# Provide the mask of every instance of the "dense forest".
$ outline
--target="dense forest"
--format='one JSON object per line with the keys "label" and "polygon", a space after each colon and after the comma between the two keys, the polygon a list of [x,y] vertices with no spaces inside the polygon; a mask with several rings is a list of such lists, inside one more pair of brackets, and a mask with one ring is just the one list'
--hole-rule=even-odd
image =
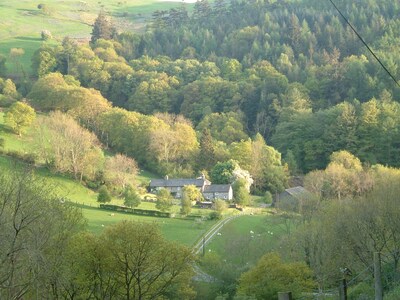
{"label": "dense forest", "polygon": [[[155,12],[146,32],[141,35],[128,32],[117,34],[105,16],[101,15],[90,46],[80,45],[67,38],[56,48],[45,45],[34,55],[33,64],[36,75],[42,78],[53,72],[74,76],[83,87],[96,89],[115,106],[146,115],[165,113],[181,115],[190,120],[196,130],[210,128],[214,144],[224,148],[260,133],[267,142],[281,152],[285,161],[291,165],[295,172],[305,172],[326,167],[331,152],[346,149],[370,164],[379,163],[398,166],[400,160],[397,148],[399,121],[397,97],[399,88],[358,39],[327,1],[216,1],[212,4],[201,0],[190,15],[183,4],[180,8]],[[396,48],[399,4],[392,1],[349,3],[339,0],[338,5],[394,76],[398,77]],[[41,97],[37,83],[27,98]],[[44,105],[36,107],[41,110],[49,108]]]}
{"label": "dense forest", "polygon": [[[143,33],[123,32],[113,26],[112,17],[101,11],[94,24],[90,43],[80,43],[66,36],[59,45],[44,42],[31,59],[35,79],[23,78],[17,82],[0,78],[0,106],[6,108],[6,118],[20,136],[32,124],[36,111],[42,115],[29,133],[34,141],[33,159],[60,173],[68,173],[91,188],[112,187],[114,195],[125,192],[140,167],[162,176],[190,178],[203,173],[214,183],[231,183],[233,169],[252,182],[251,193],[261,195],[277,195],[290,185],[291,178],[300,177],[305,187],[312,195],[295,203],[278,203],[277,208],[283,211],[280,221],[286,232],[279,244],[280,256],[265,255],[254,268],[238,264],[222,264],[223,259],[205,255],[200,263],[207,272],[218,278],[213,288],[226,299],[266,298],[284,288],[285,279],[277,280],[273,290],[266,281],[265,266],[293,275],[292,290],[298,295],[307,290],[317,289],[321,292],[335,288],[342,275],[336,270],[347,265],[356,274],[373,273],[373,252],[384,252],[385,291],[395,289],[400,279],[398,187],[400,160],[400,88],[393,78],[400,80],[398,45],[400,41],[400,3],[396,1],[336,1],[337,5],[389,71],[389,75],[344,21],[329,1],[311,0],[214,0],[195,2],[192,11],[184,3],[176,8],[155,12]],[[37,288],[65,295],[71,292],[100,298],[107,294],[120,296],[131,289],[120,276],[114,281],[107,277],[108,271],[121,272],[112,265],[119,259],[113,253],[125,253],[123,248],[103,242],[117,238],[124,242],[135,243],[140,237],[136,229],[138,224],[126,225],[134,237],[126,242],[121,226],[112,228],[100,237],[77,235],[65,251],[67,259],[58,263],[64,268],[59,270],[54,252],[47,254],[54,270]],[[158,292],[158,285],[149,290],[164,296],[194,298],[187,276],[193,276],[187,265],[193,259],[186,249],[179,249],[185,255],[182,270],[173,286]],[[65,278],[65,283],[57,282],[57,275],[67,276],[76,269],[81,275],[99,270],[94,280]],[[79,261],[72,253],[80,242],[91,254]],[[103,256],[96,248],[105,249],[106,264],[97,265],[92,260]],[[52,204],[53,199],[39,193],[40,189],[33,181],[34,191]],[[4,59],[0,57],[0,75],[7,75]],[[70,228],[77,231],[83,221],[79,218]],[[117,173],[125,167],[128,176],[122,180]],[[10,112],[26,116],[20,123]],[[156,239],[168,251],[174,246]],[[150,228],[148,238],[159,233],[156,228]],[[0,177],[5,186],[12,186],[8,179]],[[49,235],[55,242],[59,236],[49,231]],[[245,242],[237,241],[237,248],[245,248]],[[21,183],[19,187],[25,191],[32,188]],[[46,271],[38,269],[36,273],[43,277]],[[367,283],[361,291],[371,290]],[[9,198],[20,200],[18,193]],[[115,155],[108,157],[104,149]],[[258,252],[267,251],[259,245]],[[87,261],[94,264],[85,268]]]}

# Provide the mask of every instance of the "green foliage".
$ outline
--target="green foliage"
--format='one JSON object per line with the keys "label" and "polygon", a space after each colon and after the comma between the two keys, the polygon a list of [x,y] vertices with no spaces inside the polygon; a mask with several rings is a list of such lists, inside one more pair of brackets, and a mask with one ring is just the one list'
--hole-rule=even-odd
{"label": "green foliage", "polygon": [[195,186],[193,185],[188,185],[183,187],[182,191],[181,206],[181,214],[184,215],[188,215],[191,211],[192,207],[192,203],[197,201],[201,201],[202,197],[200,190]]}
{"label": "green foliage", "polygon": [[272,204],[273,199],[272,194],[268,191],[267,190],[264,194],[263,198],[263,202],[267,204]]}
{"label": "green foliage", "polygon": [[217,219],[221,219],[228,206],[227,202],[221,199],[216,199],[214,202],[213,206],[215,210],[216,215],[214,216],[213,217]]}
{"label": "green foliage", "polygon": [[157,193],[157,197],[156,208],[163,212],[170,210],[173,204],[172,199],[173,201],[173,198],[169,190],[162,188]]}
{"label": "green foliage", "polygon": [[400,296],[400,287],[398,286],[392,290],[388,293],[386,294],[384,299],[387,300],[395,300],[399,298]]}
{"label": "green foliage", "polygon": [[110,22],[107,18],[104,12],[105,11],[101,11],[96,19],[94,23],[93,28],[91,35],[91,43],[93,44],[99,39],[111,39],[114,30]]}
{"label": "green foliage", "polygon": [[191,213],[192,209],[192,201],[190,201],[190,199],[184,196],[182,196],[181,203],[181,208],[180,213],[185,216],[186,216]]}
{"label": "green foliage", "polygon": [[110,202],[112,198],[110,192],[108,190],[107,186],[104,185],[100,187],[98,191],[99,195],[98,193],[97,201],[101,203],[105,203]]}
{"label": "green foliage", "polygon": [[128,185],[125,189],[123,196],[124,196],[124,205],[130,207],[130,208],[135,207],[137,207],[141,202],[141,198],[135,189],[130,185]]}
{"label": "green foliage", "polygon": [[[54,193],[55,187],[37,176],[27,169],[21,169],[21,165],[14,164],[12,172],[2,167],[0,177],[0,204],[2,208],[0,230],[0,258],[2,262],[0,266],[0,280],[5,283],[0,290],[0,298],[17,298],[23,295],[28,298],[34,298],[37,293],[50,295],[51,291],[46,287],[61,277],[62,267],[67,248],[76,233],[83,229],[84,221],[80,210],[60,202],[60,197]],[[38,283],[32,285],[32,280]],[[35,269],[34,274],[29,271]],[[31,254],[35,252],[38,256]]]}
{"label": "green foliage", "polygon": [[84,298],[90,297],[107,298],[147,299],[161,297],[166,298],[187,299],[192,298],[193,294],[190,284],[192,273],[191,266],[193,259],[190,249],[164,240],[158,227],[154,224],[148,224],[129,221],[122,221],[106,228],[100,236],[84,233],[77,235],[68,247],[67,257],[64,261],[63,275],[67,284],[60,286],[58,292],[63,295],[67,295],[73,291],[75,295]]}
{"label": "green foliage", "polygon": [[228,160],[230,161],[222,162],[218,162],[213,168],[210,173],[211,181],[212,182],[216,184],[226,184],[231,183],[233,176],[233,172],[237,167],[238,166],[237,162],[233,160]]}
{"label": "green foliage", "polygon": [[47,74],[55,71],[57,64],[55,53],[56,52],[54,48],[44,44],[39,49],[35,51],[31,59],[32,63],[32,69],[35,75],[39,76],[37,77],[42,77]]}
{"label": "green foliage", "polygon": [[237,142],[245,139],[248,137],[245,131],[239,113],[230,112],[228,113],[215,113],[205,116],[199,124],[198,123],[197,129],[200,131],[209,130],[212,137],[216,140],[225,142],[226,144],[230,144],[235,141]]}
{"label": "green foliage", "polygon": [[374,289],[372,285],[365,282],[362,282],[353,287],[349,288],[348,293],[348,298],[349,300],[368,299],[374,299],[375,293],[374,294]]}
{"label": "green foliage", "polygon": [[234,182],[234,183],[232,187],[233,188],[233,192],[235,203],[239,205],[244,207],[250,204],[250,197],[248,189],[246,188],[247,182],[243,179],[239,179]]}
{"label": "green foliage", "polygon": [[50,73],[40,78],[32,87],[32,89],[28,95],[30,102],[36,109],[44,111],[59,110],[63,112],[68,112],[87,124],[92,126],[97,115],[111,108],[108,102],[99,92],[92,89],[88,89],[77,86],[77,81],[69,77],[71,76],[64,76],[59,73]]}
{"label": "green foliage", "polygon": [[210,213],[209,216],[209,220],[218,220],[222,219],[222,214],[218,213],[220,212],[214,211]]}
{"label": "green foliage", "polygon": [[292,291],[294,298],[299,297],[301,293],[310,290],[315,286],[312,277],[312,272],[304,263],[287,263],[283,262],[277,253],[269,253],[262,257],[257,264],[257,265],[247,272],[242,274],[239,280],[238,295],[254,296],[258,299],[278,299],[278,292],[285,291]]}
{"label": "green foliage", "polygon": [[48,30],[42,30],[41,35],[41,37],[43,41],[47,41],[51,39],[52,39],[52,35],[50,31]]}
{"label": "green foliage", "polygon": [[5,76],[7,72],[6,61],[6,56],[2,54],[0,54],[0,76]]}
{"label": "green foliage", "polygon": [[203,169],[209,171],[215,165],[216,161],[216,156],[214,142],[212,137],[208,128],[207,128],[202,131],[200,139],[200,146],[197,164],[198,168],[199,169]]}
{"label": "green foliage", "polygon": [[34,109],[27,104],[23,102],[17,102],[10,106],[10,107],[7,111],[4,117],[6,123],[16,134],[20,135],[26,131],[28,127],[32,124],[36,117],[36,113],[35,113]]}
{"label": "green foliage", "polygon": [[292,175],[294,175],[298,173],[298,167],[296,159],[292,151],[290,150],[288,150],[285,157],[284,161],[287,163],[289,170]]}

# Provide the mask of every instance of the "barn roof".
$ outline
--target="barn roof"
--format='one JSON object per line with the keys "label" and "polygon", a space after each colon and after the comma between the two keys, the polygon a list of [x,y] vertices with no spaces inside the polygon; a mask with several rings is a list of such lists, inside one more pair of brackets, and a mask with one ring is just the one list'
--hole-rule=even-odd
{"label": "barn roof", "polygon": [[311,193],[303,187],[301,186],[297,186],[295,187],[289,188],[284,191],[286,192],[292,196],[296,198],[302,197]]}

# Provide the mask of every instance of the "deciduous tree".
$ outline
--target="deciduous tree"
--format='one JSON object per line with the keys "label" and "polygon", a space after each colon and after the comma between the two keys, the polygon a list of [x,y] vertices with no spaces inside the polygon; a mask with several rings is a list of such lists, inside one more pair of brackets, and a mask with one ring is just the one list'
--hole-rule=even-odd
{"label": "deciduous tree", "polygon": [[107,187],[108,186],[102,185],[99,190],[98,193],[97,201],[101,203],[106,203],[111,201],[112,197]]}
{"label": "deciduous tree", "polygon": [[182,195],[181,204],[182,205],[181,210],[182,215],[186,215],[190,213],[192,207],[192,203],[198,201],[202,200],[202,195],[199,189],[194,185],[188,185],[183,187],[182,191]]}
{"label": "deciduous tree", "polygon": [[278,254],[274,253],[268,253],[261,258],[257,264],[257,265],[247,272],[243,273],[239,280],[238,295],[242,295],[253,296],[257,299],[278,299],[278,292],[285,291],[292,291],[294,297],[298,297],[301,293],[313,288],[314,284],[311,271],[304,263],[287,263],[283,262]]}
{"label": "deciduous tree", "polygon": [[32,124],[35,119],[36,115],[34,109],[27,104],[23,102],[16,102],[8,109],[5,115],[5,122],[16,134],[20,135]]}
{"label": "deciduous tree", "polygon": [[133,208],[131,207],[136,207],[140,205],[141,201],[141,197],[140,196],[137,192],[132,186],[133,185],[128,185],[125,189],[123,196],[124,196],[124,205]]}
{"label": "deciduous tree", "polygon": [[129,185],[135,184],[135,179],[138,171],[138,167],[134,159],[128,157],[122,154],[117,154],[113,156],[106,159],[104,171],[103,170],[105,180],[107,185],[111,187],[117,191],[122,191]]}
{"label": "deciduous tree", "polygon": [[169,190],[164,188],[161,188],[157,193],[157,197],[156,208],[164,212],[170,210],[173,204],[172,199],[173,201],[173,198]]}

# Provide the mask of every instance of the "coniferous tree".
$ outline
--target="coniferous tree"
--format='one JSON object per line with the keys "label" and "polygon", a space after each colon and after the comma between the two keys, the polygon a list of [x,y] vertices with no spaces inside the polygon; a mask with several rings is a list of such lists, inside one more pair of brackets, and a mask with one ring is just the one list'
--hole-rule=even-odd
{"label": "coniferous tree", "polygon": [[112,198],[110,193],[105,185],[104,185],[100,187],[99,192],[97,199],[97,201],[101,203],[105,203],[110,202]]}
{"label": "coniferous tree", "polygon": [[95,21],[92,32],[91,43],[93,44],[99,39],[111,39],[113,34],[114,29],[113,28],[110,22],[103,11],[101,11]]}
{"label": "coniferous tree", "polygon": [[209,129],[207,128],[203,130],[202,135],[200,141],[200,152],[198,158],[198,163],[199,167],[208,171],[214,166],[216,162],[215,153],[215,148],[213,144],[213,140]]}

